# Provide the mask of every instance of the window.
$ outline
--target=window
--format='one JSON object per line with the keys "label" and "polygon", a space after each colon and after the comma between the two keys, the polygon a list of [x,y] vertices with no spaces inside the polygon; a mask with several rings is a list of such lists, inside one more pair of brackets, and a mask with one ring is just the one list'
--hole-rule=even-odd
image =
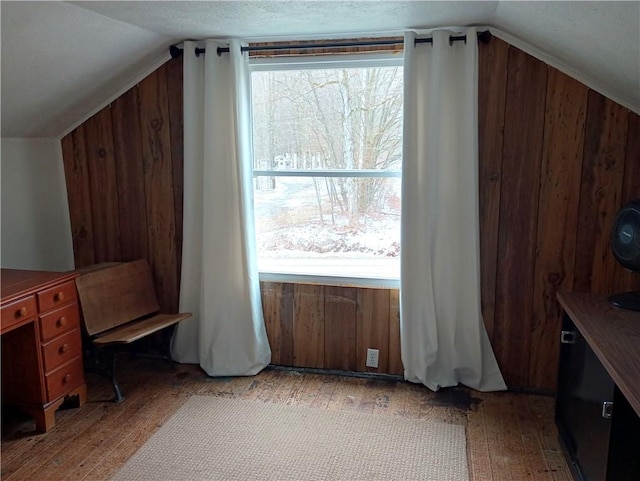
{"label": "window", "polygon": [[401,182],[403,73],[400,58],[372,59],[365,56],[367,60],[321,60],[301,63],[300,59],[270,63],[252,60],[252,98],[254,161],[254,194],[258,265],[262,278],[267,274],[278,275],[393,280],[399,279],[400,231],[400,186]]}

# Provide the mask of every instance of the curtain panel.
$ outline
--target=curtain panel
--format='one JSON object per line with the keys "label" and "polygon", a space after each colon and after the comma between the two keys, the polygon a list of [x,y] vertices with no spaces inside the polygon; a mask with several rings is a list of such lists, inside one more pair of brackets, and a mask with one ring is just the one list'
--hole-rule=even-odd
{"label": "curtain panel", "polygon": [[477,45],[475,29],[467,29],[467,42],[449,42],[449,36],[461,33],[441,30],[431,33],[432,43],[415,43],[416,33],[406,33],[404,44],[404,72],[405,78],[401,234],[401,280],[400,295],[401,325],[401,350],[405,379],[412,382],[421,383],[433,390],[461,383],[478,390],[485,391],[506,389],[487,335],[482,318],[480,300],[478,175],[477,72]]}
{"label": "curtain panel", "polygon": [[218,42],[208,39],[206,47],[208,54],[196,57],[194,42],[184,42],[184,233],[179,310],[193,312],[193,318],[180,323],[172,340],[172,356],[177,362],[197,363],[211,376],[254,375],[270,363],[271,355],[263,319],[256,259],[252,193],[251,160],[250,82],[247,56],[240,51],[240,41],[231,40],[229,55],[216,56]]}

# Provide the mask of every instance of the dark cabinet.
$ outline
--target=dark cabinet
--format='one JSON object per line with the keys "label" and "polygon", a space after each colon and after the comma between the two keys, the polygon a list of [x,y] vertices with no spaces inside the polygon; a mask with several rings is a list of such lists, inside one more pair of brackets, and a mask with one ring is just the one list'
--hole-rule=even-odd
{"label": "dark cabinet", "polygon": [[565,315],[562,329],[559,376],[559,387],[556,403],[556,422],[566,449],[569,453],[575,469],[579,470],[582,477],[587,480],[605,480],[611,427],[611,412],[614,396],[615,384],[571,320]]}
{"label": "dark cabinet", "polygon": [[[560,349],[558,385],[556,405],[556,421],[562,446],[575,479],[586,481],[640,481],[640,418],[620,390],[609,371],[612,367],[610,363],[600,359],[581,330],[576,325],[569,314],[564,311]],[[640,384],[640,370],[635,380]]]}

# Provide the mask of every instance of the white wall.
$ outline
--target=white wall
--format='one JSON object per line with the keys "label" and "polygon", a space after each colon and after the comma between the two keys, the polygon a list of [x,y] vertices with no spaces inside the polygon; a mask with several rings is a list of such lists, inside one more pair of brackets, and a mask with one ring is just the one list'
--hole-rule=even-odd
{"label": "white wall", "polygon": [[47,138],[30,139],[22,138],[1,138],[0,143],[0,206],[1,210],[0,237],[0,265],[4,268],[62,271],[74,269],[72,239],[60,140]]}

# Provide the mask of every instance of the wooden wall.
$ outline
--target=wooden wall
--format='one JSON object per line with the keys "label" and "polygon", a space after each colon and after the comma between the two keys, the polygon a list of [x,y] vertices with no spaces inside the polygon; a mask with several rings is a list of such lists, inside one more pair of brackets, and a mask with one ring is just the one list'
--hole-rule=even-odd
{"label": "wooden wall", "polygon": [[107,261],[127,261],[147,257],[152,268],[161,307],[169,311],[177,312],[182,245],[182,66],[181,60],[171,60],[62,139],[62,146],[70,212],[75,263],[76,268]]}
{"label": "wooden wall", "polygon": [[[266,328],[272,351],[272,364],[351,371],[387,373],[399,375],[403,373],[400,351],[399,296],[397,289],[382,289],[262,282],[261,289]],[[365,367],[367,348],[379,350],[379,368]]]}
{"label": "wooden wall", "polygon": [[[609,233],[614,215],[624,202],[640,197],[640,117],[567,76],[494,37],[489,44],[480,44],[479,101],[481,265],[482,305],[485,323],[503,374],[509,387],[555,390],[560,319],[560,311],[554,296],[558,290],[583,290],[604,294],[640,288],[640,275],[624,271],[614,260],[609,249]],[[182,223],[182,86],[180,58],[169,62],[62,140],[77,268],[96,262],[147,257],[152,265],[163,308],[177,309]],[[365,371],[364,360],[367,346],[380,349],[380,368],[376,372],[402,373],[399,354],[398,290],[272,283],[261,284],[265,317],[275,364]]]}
{"label": "wooden wall", "polygon": [[481,45],[479,81],[481,245],[482,295],[484,319],[501,369],[509,386],[548,390],[555,390],[560,330],[560,309],[556,300],[557,290],[593,292],[603,294],[640,288],[640,275],[623,272],[612,256],[609,243],[610,230],[617,210],[625,203],[640,196],[640,124],[639,117],[573,79],[494,37],[488,45]]}

